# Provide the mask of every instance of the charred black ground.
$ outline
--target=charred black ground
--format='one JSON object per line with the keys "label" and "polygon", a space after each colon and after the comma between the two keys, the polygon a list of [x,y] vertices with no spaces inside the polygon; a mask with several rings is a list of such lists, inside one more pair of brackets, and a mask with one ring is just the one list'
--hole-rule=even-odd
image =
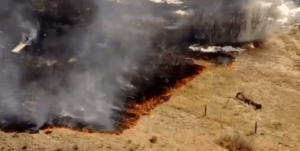
{"label": "charred black ground", "polygon": [[[112,115],[114,130],[118,129],[118,125],[126,116],[122,114],[134,102],[140,102],[159,95],[166,89],[173,87],[177,81],[199,72],[199,66],[194,64],[192,60],[186,57],[189,45],[197,43],[203,45],[222,45],[228,43],[235,43],[240,32],[244,27],[244,14],[237,10],[232,13],[232,18],[225,22],[215,23],[203,22],[200,15],[187,19],[188,23],[183,26],[168,30],[159,24],[144,20],[134,19],[129,23],[122,23],[123,28],[113,27],[118,25],[119,13],[113,13],[108,17],[104,15],[104,19],[112,16],[117,16],[107,22],[96,24],[99,29],[98,33],[87,50],[84,45],[85,34],[99,14],[106,14],[105,9],[119,10],[133,10],[125,13],[132,14],[138,12],[148,14],[148,10],[129,9],[131,5],[121,6],[115,2],[101,1],[100,5],[105,5],[105,8],[99,8],[95,1],[78,0],[74,1],[68,0],[38,0],[36,1],[14,1],[10,7],[13,9],[20,6],[24,13],[24,18],[39,25],[38,35],[33,44],[27,47],[21,55],[12,57],[17,58],[17,64],[20,69],[20,79],[17,90],[23,93],[17,98],[21,100],[22,111],[15,113],[9,113],[1,115],[2,122],[0,124],[4,131],[28,131],[35,132],[40,128],[49,125],[66,126],[106,131],[110,129],[103,125],[102,121],[86,122],[82,118],[84,111],[76,109],[67,111],[73,115],[63,114],[63,109],[58,105],[60,91],[71,91],[73,86],[70,80],[70,75],[87,71],[101,71],[110,63],[116,63],[111,60],[106,60],[116,53],[121,54],[125,50],[136,49],[142,51],[147,51],[147,53],[141,53],[141,59],[135,59],[133,65],[129,71],[120,72],[122,76],[129,84],[121,84],[116,81],[116,77],[98,77],[103,81],[103,85],[96,85],[101,89],[105,84],[117,86],[116,95],[112,98],[103,98],[113,102],[115,108]],[[142,4],[149,4],[158,11],[151,15],[167,18],[167,24],[172,25],[178,18],[167,11],[177,7],[146,2]],[[45,121],[41,126],[31,118],[32,110],[31,106],[38,106],[38,103],[48,104],[51,111],[46,117]],[[210,54],[198,53],[188,57],[200,58],[206,60],[216,60],[216,58],[235,60],[233,56],[225,53],[214,53]],[[32,87],[35,92],[41,90],[51,97],[44,99],[43,102],[36,102],[32,91],[24,91]],[[106,39],[110,39],[106,46],[98,46]],[[3,61],[2,68],[8,65],[10,61]],[[107,32],[111,30],[117,32],[116,36]],[[125,52],[123,58],[131,57]],[[11,15],[9,11],[3,11],[4,14]],[[91,112],[93,112],[93,104],[90,104]],[[14,37],[15,45],[19,41]],[[95,110],[96,115],[103,116]],[[6,20],[3,14],[0,19]],[[3,25],[2,30],[8,29]],[[136,43],[140,47],[133,47]],[[100,60],[98,56],[105,56]],[[69,59],[76,58],[75,62]],[[123,37],[131,37],[127,39]]]}

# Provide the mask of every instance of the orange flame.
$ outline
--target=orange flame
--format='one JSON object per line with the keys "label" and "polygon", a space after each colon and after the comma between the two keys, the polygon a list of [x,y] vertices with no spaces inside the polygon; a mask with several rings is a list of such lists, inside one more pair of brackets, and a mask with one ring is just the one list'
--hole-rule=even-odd
{"label": "orange flame", "polygon": [[[140,103],[136,103],[132,104],[130,109],[126,110],[124,114],[128,115],[129,118],[120,123],[120,126],[118,130],[114,132],[101,132],[97,131],[97,133],[103,133],[107,134],[118,135],[122,134],[124,130],[134,127],[142,116],[149,115],[154,108],[161,104],[166,102],[170,99],[171,95],[171,91],[175,89],[175,90],[180,88],[184,86],[191,81],[198,75],[202,73],[206,68],[205,66],[201,66],[199,65],[198,71],[194,74],[181,80],[177,81],[174,87],[166,90],[165,91],[164,93],[160,95],[147,100],[145,100]],[[88,133],[92,133],[96,132],[96,131],[84,128],[80,129],[66,126],[48,126],[44,128],[47,131],[52,131],[52,129],[59,128],[66,128],[71,130],[83,132]]]}
{"label": "orange flame", "polygon": [[128,109],[125,113],[127,116],[128,114],[130,118],[128,118],[121,124],[123,124],[119,131],[122,132],[125,130],[130,128],[136,125],[138,120],[143,116],[145,115],[149,115],[154,108],[159,105],[166,102],[170,99],[172,93],[171,92],[172,90],[181,88],[191,81],[198,75],[203,72],[204,67],[203,66],[199,66],[199,70],[194,74],[181,80],[177,81],[174,87],[170,89],[165,90],[165,92],[159,96],[151,98],[152,99],[142,101],[141,103],[137,103],[132,105],[132,108]]}

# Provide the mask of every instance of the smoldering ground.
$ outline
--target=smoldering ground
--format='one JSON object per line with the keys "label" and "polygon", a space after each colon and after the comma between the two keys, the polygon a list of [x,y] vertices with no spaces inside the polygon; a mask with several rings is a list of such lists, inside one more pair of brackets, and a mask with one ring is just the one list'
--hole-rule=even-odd
{"label": "smoldering ground", "polygon": [[[151,37],[156,34],[158,24],[153,22],[156,18],[151,15],[146,28],[132,25],[131,21],[142,17],[129,11],[131,6],[121,5],[114,2],[104,1],[66,1],[7,1],[7,7],[3,11],[5,18],[1,20],[7,24],[2,27],[3,34],[2,38],[7,40],[2,51],[5,57],[2,63],[3,72],[1,73],[3,84],[1,84],[2,91],[1,108],[1,125],[3,129],[20,131],[29,130],[36,130],[45,125],[64,125],[79,128],[84,127],[97,130],[115,130],[124,110],[128,107],[128,100],[141,100],[140,92],[162,79],[169,80],[170,74],[165,68],[170,69],[175,66],[186,62],[184,58],[176,64],[171,62],[171,68],[163,64],[162,51],[152,44]],[[34,37],[31,45],[24,49],[23,53],[19,55],[10,54],[9,51],[28,34]],[[142,15],[146,15],[152,9],[149,7]],[[155,76],[161,76],[154,81]],[[182,74],[186,74],[183,68]]]}
{"label": "smoldering ground", "polygon": [[[1,81],[0,90],[0,124],[3,129],[19,131],[30,130],[37,130],[46,125],[63,125],[78,128],[85,128],[97,130],[109,131],[118,129],[123,118],[127,118],[122,113],[134,102],[140,102],[160,93],[175,84],[177,80],[196,73],[199,68],[190,60],[178,54],[186,51],[190,44],[198,43],[202,45],[208,45],[226,43],[231,43],[240,39],[241,34],[246,28],[247,17],[243,13],[245,1],[213,1],[209,2],[191,0],[182,5],[159,4],[144,0],[128,1],[123,2],[100,0],[44,0],[2,0],[0,8],[0,45],[2,58],[0,75]],[[10,53],[10,50],[29,34],[34,40],[18,55]],[[194,16],[184,19],[173,13],[179,9],[185,9],[185,5],[196,13]],[[228,22],[227,18],[235,18],[234,22]],[[171,29],[166,26],[176,27]]]}

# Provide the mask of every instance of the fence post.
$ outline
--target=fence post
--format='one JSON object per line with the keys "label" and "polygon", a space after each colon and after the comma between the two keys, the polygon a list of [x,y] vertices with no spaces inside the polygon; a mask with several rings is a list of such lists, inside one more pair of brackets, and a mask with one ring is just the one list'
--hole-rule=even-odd
{"label": "fence post", "polygon": [[258,127],[257,122],[255,122],[255,134],[257,134],[257,129]]}
{"label": "fence post", "polygon": [[207,116],[207,105],[205,105],[205,116]]}

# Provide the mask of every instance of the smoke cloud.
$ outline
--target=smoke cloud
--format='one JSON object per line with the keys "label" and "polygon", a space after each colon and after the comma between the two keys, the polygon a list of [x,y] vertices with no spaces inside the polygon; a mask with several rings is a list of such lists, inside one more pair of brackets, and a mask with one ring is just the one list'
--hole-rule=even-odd
{"label": "smoke cloud", "polygon": [[[250,2],[246,0],[217,0],[203,1],[195,0],[177,1],[173,4],[171,0],[166,3],[160,1],[140,0],[128,1],[96,0],[3,0],[0,3],[0,68],[0,126],[4,129],[21,130],[37,130],[46,125],[65,125],[73,127],[84,127],[97,130],[112,131],[117,129],[122,112],[128,108],[131,100],[141,101],[149,97],[160,93],[166,86],[174,84],[177,79],[191,72],[191,62],[179,54],[185,53],[191,44],[210,45],[222,45],[254,40],[262,39],[271,31],[289,23],[298,16],[293,3],[287,7],[287,3],[259,0]],[[29,35],[33,38],[32,42],[18,55],[10,53],[10,50]],[[285,4],[290,12],[284,15],[278,8]],[[280,21],[284,18],[289,18],[284,22]]]}

